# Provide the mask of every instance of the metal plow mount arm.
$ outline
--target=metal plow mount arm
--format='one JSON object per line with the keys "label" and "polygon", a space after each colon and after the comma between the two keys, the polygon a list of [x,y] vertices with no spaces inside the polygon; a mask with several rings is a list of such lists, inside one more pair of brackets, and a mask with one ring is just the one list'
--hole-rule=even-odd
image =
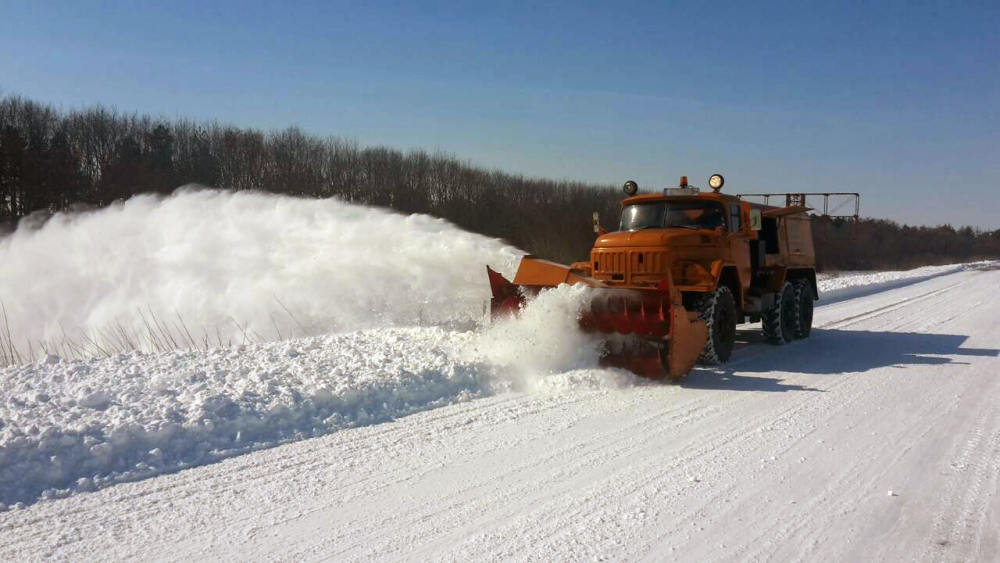
{"label": "metal plow mount arm", "polygon": [[563,284],[582,284],[595,288],[594,296],[579,320],[584,332],[595,332],[609,335],[604,346],[603,365],[625,368],[640,375],[655,379],[680,379],[693,368],[707,340],[707,325],[684,309],[679,293],[667,277],[657,288],[641,289],[612,287],[567,266],[525,255],[512,283],[487,266],[492,292],[491,313],[494,318],[516,314],[522,308],[526,295]]}

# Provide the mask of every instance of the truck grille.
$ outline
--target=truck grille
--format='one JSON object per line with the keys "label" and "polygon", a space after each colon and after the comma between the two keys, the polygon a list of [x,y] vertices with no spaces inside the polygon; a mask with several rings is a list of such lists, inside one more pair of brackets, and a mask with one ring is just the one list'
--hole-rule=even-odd
{"label": "truck grille", "polygon": [[592,253],[593,272],[595,276],[614,281],[631,281],[633,276],[654,275],[660,275],[665,274],[668,261],[666,253],[662,251],[597,250]]}
{"label": "truck grille", "polygon": [[627,251],[593,251],[593,268],[595,274],[625,274],[627,263]]}
{"label": "truck grille", "polygon": [[640,275],[647,274],[660,274],[665,272],[665,253],[658,251],[630,251],[631,273]]}
{"label": "truck grille", "polygon": [[624,274],[627,263],[628,253],[622,250],[598,250],[593,252],[594,274]]}

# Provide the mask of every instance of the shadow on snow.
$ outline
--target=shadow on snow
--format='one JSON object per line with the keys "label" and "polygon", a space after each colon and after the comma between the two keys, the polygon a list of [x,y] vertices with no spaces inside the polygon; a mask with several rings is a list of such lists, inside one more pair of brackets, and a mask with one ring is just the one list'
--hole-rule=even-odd
{"label": "shadow on snow", "polygon": [[864,331],[829,329],[814,329],[809,339],[778,347],[765,344],[759,331],[740,331],[737,351],[729,363],[719,368],[698,368],[680,382],[681,387],[695,388],[775,392],[792,391],[821,391],[808,386],[784,383],[779,377],[759,374],[782,373],[825,374],[857,373],[883,368],[909,369],[922,366],[969,365],[962,358],[1000,356],[1000,350],[994,349],[963,347],[968,339],[968,335]]}

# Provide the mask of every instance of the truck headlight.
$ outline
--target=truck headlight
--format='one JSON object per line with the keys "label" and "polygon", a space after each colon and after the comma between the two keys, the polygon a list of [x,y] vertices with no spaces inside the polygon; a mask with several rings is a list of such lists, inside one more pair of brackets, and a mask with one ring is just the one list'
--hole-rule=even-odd
{"label": "truck headlight", "polygon": [[713,174],[709,179],[709,185],[712,189],[717,191],[721,189],[724,184],[724,179],[722,175],[718,174]]}

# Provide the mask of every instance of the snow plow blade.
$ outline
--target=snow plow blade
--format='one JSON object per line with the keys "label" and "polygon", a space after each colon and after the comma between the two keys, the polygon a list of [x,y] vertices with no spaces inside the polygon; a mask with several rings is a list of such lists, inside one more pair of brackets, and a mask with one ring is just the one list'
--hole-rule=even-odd
{"label": "snow plow blade", "polygon": [[595,288],[595,295],[579,319],[581,328],[586,332],[606,334],[601,361],[602,365],[623,368],[650,379],[680,379],[692,369],[707,341],[707,325],[684,308],[679,293],[668,280],[653,288],[623,288],[611,286],[589,276],[584,271],[525,255],[512,283],[487,266],[487,271],[492,290],[491,313],[492,318],[516,315],[524,304],[526,297],[563,283],[582,284]]}

